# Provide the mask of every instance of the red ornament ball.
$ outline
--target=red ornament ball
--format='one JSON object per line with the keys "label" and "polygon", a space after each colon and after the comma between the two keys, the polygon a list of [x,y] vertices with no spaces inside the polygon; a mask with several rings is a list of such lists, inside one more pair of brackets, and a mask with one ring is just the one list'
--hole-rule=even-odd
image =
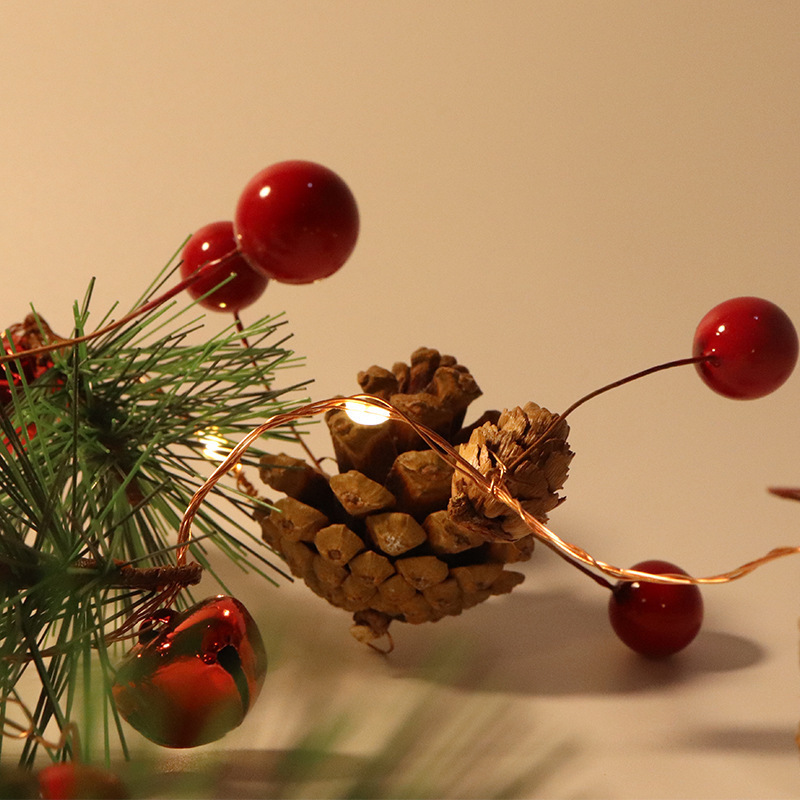
{"label": "red ornament ball", "polygon": [[264,645],[257,626],[244,606],[235,598],[220,595],[201,602],[181,613],[154,615],[152,622],[144,627],[140,639],[119,667],[112,689],[118,711],[140,734],[161,745],[173,748],[193,747],[215,741],[240,724],[258,696],[266,674],[267,660]]}
{"label": "red ornament ball", "polygon": [[359,230],[359,215],[355,199],[347,184],[335,173],[326,167],[309,161],[293,160],[278,163],[266,168],[251,179],[240,196],[234,217],[234,227],[239,250],[250,265],[268,277],[285,283],[300,284],[313,282],[331,275],[345,263],[355,246]]}
{"label": "red ornament ball", "polygon": [[181,276],[185,279],[213,261],[221,260],[205,269],[205,274],[187,287],[187,291],[203,307],[218,311],[236,312],[252,304],[262,295],[268,283],[267,277],[250,266],[237,251],[232,221],[220,221],[206,225],[194,233],[184,247],[180,269]]}
{"label": "red ornament ball", "polygon": [[88,764],[72,762],[62,762],[49,765],[38,772],[39,795],[46,800],[96,800],[126,798],[130,796],[127,789],[118,776],[109,770]]}
{"label": "red ornament ball", "polygon": [[710,358],[696,364],[697,371],[706,384],[721,395],[737,399],[755,399],[773,392],[783,384],[791,374],[798,360],[798,335],[792,321],[782,309],[770,301],[755,297],[738,297],[722,303],[707,313],[698,325],[694,338],[693,353],[694,357],[705,356]]}
{"label": "red ornament ball", "polygon": [[[661,584],[643,581],[622,581],[613,588],[608,608],[610,621],[616,634],[628,647],[645,656],[659,658],[671,655],[683,649],[695,638],[701,627],[703,618],[703,604],[701,592],[696,584]],[[685,571],[673,564],[659,560],[648,560],[634,565],[633,570],[655,574],[671,574],[686,575]]]}

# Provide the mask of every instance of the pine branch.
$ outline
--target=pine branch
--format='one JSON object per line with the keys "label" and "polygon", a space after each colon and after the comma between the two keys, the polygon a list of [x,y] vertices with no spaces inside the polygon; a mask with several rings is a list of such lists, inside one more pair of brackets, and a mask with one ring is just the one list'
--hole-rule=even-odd
{"label": "pine branch", "polygon": [[[3,363],[0,391],[0,694],[8,698],[30,667],[36,671],[41,689],[32,709],[32,731],[22,753],[22,763],[32,765],[40,738],[52,720],[61,730],[78,710],[91,663],[99,663],[104,682],[101,704],[106,753],[116,739],[124,744],[120,721],[110,695],[114,658],[110,650],[115,632],[129,633],[136,619],[154,610],[162,599],[197,582],[204,568],[214,574],[212,552],[275,583],[277,575],[289,577],[271,558],[271,551],[247,528],[256,499],[242,494],[233,477],[230,486],[218,484],[197,516],[188,566],[175,566],[176,535],[184,510],[210,469],[205,452],[212,433],[217,446],[228,447],[267,417],[288,409],[287,395],[303,389],[304,382],[272,390],[274,373],[299,363],[286,345],[280,317],[266,317],[243,329],[238,320],[210,337],[194,304],[156,303],[153,296],[170,274],[167,266],[142,296],[146,314],[126,314],[120,327],[111,327],[112,308],[101,320],[102,335],[88,336],[93,283],[73,312],[74,326],[70,340],[57,337],[34,310],[21,325],[7,329],[3,342],[10,358]],[[297,438],[295,429],[275,433],[276,438]],[[52,755],[58,757],[71,746],[65,741]],[[258,463],[259,450],[249,452],[248,463]]]}

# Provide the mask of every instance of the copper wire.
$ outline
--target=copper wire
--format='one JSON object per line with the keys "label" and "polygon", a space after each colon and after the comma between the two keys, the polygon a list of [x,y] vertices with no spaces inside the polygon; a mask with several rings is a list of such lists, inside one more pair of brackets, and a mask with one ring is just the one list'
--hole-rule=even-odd
{"label": "copper wire", "polygon": [[36,733],[36,725],[30,710],[14,690],[1,700],[5,705],[12,704],[20,708],[26,720],[26,724],[24,726],[8,718],[5,712],[0,719],[2,726],[1,735],[7,738],[23,740],[32,740],[49,750],[61,750],[71,740],[73,747],[73,761],[79,760],[80,748],[79,730],[75,722],[67,722],[62,729],[58,740],[54,742],[45,738],[41,735]]}
{"label": "copper wire", "polygon": [[233,250],[218,258],[207,262],[197,270],[157,297],[139,306],[117,320],[113,320],[104,326],[86,334],[70,338],[55,337],[55,340],[45,345],[0,355],[0,365],[26,357],[40,356],[66,347],[84,343],[112,332],[127,324],[137,318],[155,309],[201,279],[209,271],[235,256],[237,251]]}
{"label": "copper wire", "polygon": [[[578,546],[565,541],[523,509],[506,487],[502,468],[490,477],[483,475],[440,436],[409,418],[386,401],[370,395],[357,394],[349,397],[335,398],[308,404],[291,411],[273,416],[252,431],[237,444],[192,498],[181,521],[176,558],[178,566],[184,566],[191,539],[192,521],[205,497],[214,485],[224,474],[236,469],[242,455],[257,438],[273,428],[284,426],[292,427],[297,420],[343,407],[346,401],[353,400],[384,409],[392,419],[399,420],[411,426],[443,459],[489,495],[505,504],[522,519],[535,537],[570,562],[594,569],[609,577],[625,580],[644,580],[655,583],[680,584],[708,584],[725,583],[738,579],[770,561],[800,552],[800,547],[782,547],[773,549],[763,556],[724,573],[703,578],[674,574],[654,574],[617,567],[595,558]],[[158,297],[145,303],[128,314],[88,334],[70,339],[60,339],[44,346],[0,355],[0,365],[24,356],[40,355],[65,346],[85,342],[115,330],[139,316],[153,310],[195,282],[210,269],[234,255],[233,250],[201,268]],[[575,408],[599,394],[653,372],[702,360],[694,357],[656,366],[603,387],[582,398],[556,417],[551,425],[533,445],[538,445],[549,432]],[[180,590],[178,586],[174,591],[165,592],[164,597],[172,602]],[[798,494],[790,494],[774,490],[775,494],[797,498]],[[319,463],[311,456],[318,469]]]}
{"label": "copper wire", "polygon": [[731,582],[745,576],[764,564],[789,555],[800,553],[800,547],[778,547],[760,557],[729,571],[705,577],[669,573],[657,574],[615,566],[594,557],[581,547],[566,541],[522,508],[520,502],[509,493],[501,470],[490,476],[484,475],[459,454],[457,450],[439,435],[412,419],[383,399],[370,395],[356,394],[311,403],[272,417],[246,435],[229,453],[192,498],[182,519],[178,534],[177,564],[184,565],[191,540],[191,530],[193,519],[204,499],[217,481],[238,463],[243,453],[263,434],[275,428],[291,424],[298,419],[344,408],[348,401],[366,404],[384,410],[389,418],[408,424],[444,460],[488,495],[503,503],[523,520],[533,536],[566,560],[597,571],[610,578],[628,581],[642,581],[665,584],[719,584]]}

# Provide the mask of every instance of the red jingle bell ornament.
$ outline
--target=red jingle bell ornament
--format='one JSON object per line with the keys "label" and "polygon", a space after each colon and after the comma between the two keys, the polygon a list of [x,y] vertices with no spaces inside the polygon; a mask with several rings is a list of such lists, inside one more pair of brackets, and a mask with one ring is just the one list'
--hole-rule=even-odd
{"label": "red jingle bell ornament", "polygon": [[113,686],[113,695],[120,714],[137,730],[148,739],[166,747],[183,748],[199,746],[219,739],[242,722],[260,692],[266,674],[267,658],[262,638],[254,621],[244,606],[236,598],[220,595],[205,600],[182,612],[164,612],[153,617],[142,629],[139,642],[130,652],[119,667]]}

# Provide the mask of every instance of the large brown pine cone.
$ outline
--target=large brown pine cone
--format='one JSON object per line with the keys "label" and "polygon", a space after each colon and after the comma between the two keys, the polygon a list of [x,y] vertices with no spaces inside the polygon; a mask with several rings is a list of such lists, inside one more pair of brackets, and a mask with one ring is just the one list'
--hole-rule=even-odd
{"label": "large brown pine cone", "polygon": [[[262,457],[260,478],[285,496],[274,503],[274,510],[258,512],[264,540],[285,559],[292,573],[329,602],[354,614],[353,636],[365,642],[385,634],[392,620],[420,623],[456,614],[494,595],[510,592],[525,576],[505,567],[530,558],[535,540],[505,505],[490,500],[453,471],[406,423],[392,420],[377,426],[359,425],[338,409],[326,415],[340,474],[327,476],[302,460],[284,454]],[[467,406],[482,393],[466,368],[435,350],[420,347],[411,357],[411,364],[396,363],[391,371],[375,366],[357,376],[363,392],[383,398],[412,418],[442,435],[486,475],[491,465],[519,454],[549,422],[551,415],[533,404],[508,412],[488,412],[467,430],[462,427]],[[526,509],[541,521],[560,500],[555,491],[564,483],[571,455],[566,443],[567,425],[563,423],[507,479]]]}

